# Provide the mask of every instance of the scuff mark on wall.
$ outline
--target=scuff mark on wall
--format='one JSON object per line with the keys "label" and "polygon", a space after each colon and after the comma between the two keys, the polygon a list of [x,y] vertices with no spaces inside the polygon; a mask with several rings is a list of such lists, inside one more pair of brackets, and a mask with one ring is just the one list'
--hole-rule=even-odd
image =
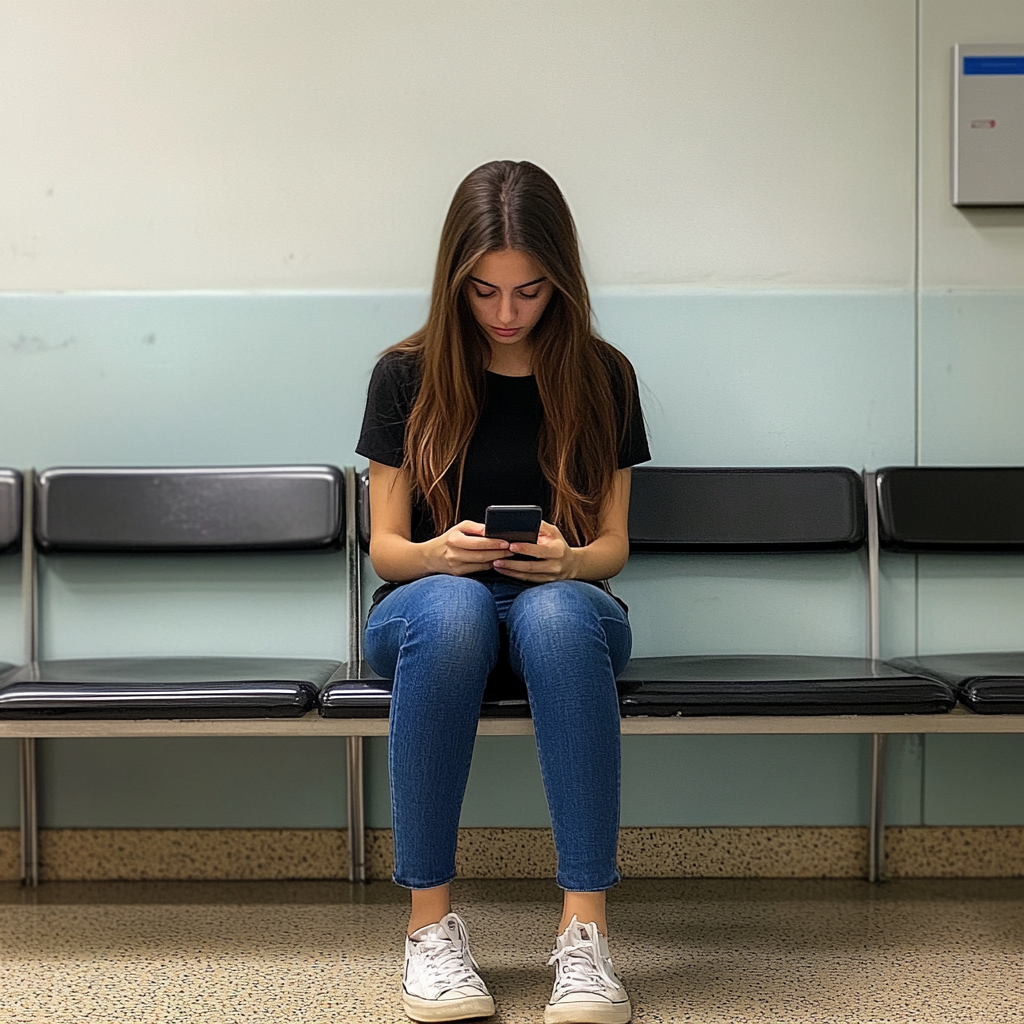
{"label": "scuff mark on wall", "polygon": [[69,336],[59,341],[51,341],[39,335],[19,334],[17,337],[7,343],[7,347],[16,352],[25,353],[43,353],[67,349],[79,343],[75,336]]}

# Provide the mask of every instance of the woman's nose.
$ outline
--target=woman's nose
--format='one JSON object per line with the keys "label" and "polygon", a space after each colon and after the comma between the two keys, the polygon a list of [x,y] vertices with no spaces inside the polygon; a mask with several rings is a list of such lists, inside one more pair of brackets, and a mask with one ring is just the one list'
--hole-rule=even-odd
{"label": "woman's nose", "polygon": [[502,297],[499,304],[498,318],[503,323],[511,323],[515,318],[515,311],[514,311],[511,297]]}

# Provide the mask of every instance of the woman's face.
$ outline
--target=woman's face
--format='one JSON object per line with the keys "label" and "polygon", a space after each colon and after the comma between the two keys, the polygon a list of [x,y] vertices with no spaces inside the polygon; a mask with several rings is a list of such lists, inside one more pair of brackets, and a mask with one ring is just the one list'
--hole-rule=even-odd
{"label": "woman's face", "polygon": [[465,285],[465,292],[474,317],[485,333],[493,349],[499,346],[513,347],[524,343],[543,313],[553,293],[553,286],[538,263],[526,253],[514,248],[488,252],[476,262]]}

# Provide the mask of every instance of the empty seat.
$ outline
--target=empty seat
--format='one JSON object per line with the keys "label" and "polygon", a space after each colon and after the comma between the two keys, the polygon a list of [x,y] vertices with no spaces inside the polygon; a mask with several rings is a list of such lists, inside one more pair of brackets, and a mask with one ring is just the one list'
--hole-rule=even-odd
{"label": "empty seat", "polygon": [[[880,545],[888,550],[918,553],[1024,553],[1024,467],[890,467],[877,471]],[[1024,713],[1024,653],[1016,652],[941,653],[893,659],[890,664],[903,670],[925,675],[953,686],[962,704],[979,714]]]}
{"label": "empty seat", "polygon": [[[630,536],[633,549],[658,552],[850,552],[862,546],[866,534],[861,477],[849,468],[816,468],[692,469],[646,468],[634,470],[630,512]],[[817,715],[935,713],[948,711],[956,704],[952,687],[940,681],[901,671],[881,662],[858,658],[754,654],[713,656],[703,655],[634,659],[619,678],[623,715]]]}
{"label": "empty seat", "polygon": [[[631,549],[652,552],[691,552],[853,551],[862,546],[866,534],[861,478],[850,469],[704,469],[638,468],[633,471],[630,513]],[[775,655],[723,656],[702,655],[633,659],[619,678],[620,708],[624,716],[715,715],[803,715],[941,713],[955,706],[955,692],[948,683],[866,659]],[[385,717],[390,703],[389,683],[362,665],[351,680],[337,679],[322,690],[321,714],[332,717]],[[510,680],[502,691],[492,678],[481,711],[482,715],[518,716],[530,714],[524,694]],[[360,495],[360,539],[365,551],[368,544],[368,497],[364,473]]]}
{"label": "empty seat", "polygon": [[[334,466],[178,469],[53,469],[40,474],[36,487],[36,546],[45,553],[72,552],[90,556],[128,552],[172,553],[337,550],[343,526],[342,475]],[[314,708],[319,690],[338,668],[339,660],[184,656],[176,657],[44,660],[16,671],[0,689],[0,718],[36,719],[45,718],[105,719],[298,717]]]}

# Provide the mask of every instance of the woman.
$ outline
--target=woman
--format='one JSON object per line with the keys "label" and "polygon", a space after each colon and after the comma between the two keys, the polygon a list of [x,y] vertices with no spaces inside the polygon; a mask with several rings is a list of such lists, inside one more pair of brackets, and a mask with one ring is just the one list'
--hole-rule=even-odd
{"label": "woman", "polygon": [[[358,452],[370,460],[371,561],[386,585],[376,593],[366,629],[365,656],[376,672],[393,680],[389,756],[396,863],[394,880],[412,892],[402,1003],[415,1021],[443,1021],[490,1015],[495,1007],[470,952],[465,926],[450,904],[458,825],[485,684],[500,658],[526,683],[558,856],[557,882],[564,891],[563,912],[551,960],[557,972],[545,1022],[627,1022],[632,1009],[608,957],[605,891],[618,881],[619,719],[615,677],[629,658],[631,639],[627,617],[604,582],[621,570],[628,556],[629,467],[649,458],[633,370],[625,357],[595,335],[572,216],[556,184],[544,171],[527,162],[496,161],[475,169],[458,187],[443,228],[427,324],[384,354],[373,371]],[[545,514],[536,545],[484,537],[484,510],[491,504],[537,504]]]}

